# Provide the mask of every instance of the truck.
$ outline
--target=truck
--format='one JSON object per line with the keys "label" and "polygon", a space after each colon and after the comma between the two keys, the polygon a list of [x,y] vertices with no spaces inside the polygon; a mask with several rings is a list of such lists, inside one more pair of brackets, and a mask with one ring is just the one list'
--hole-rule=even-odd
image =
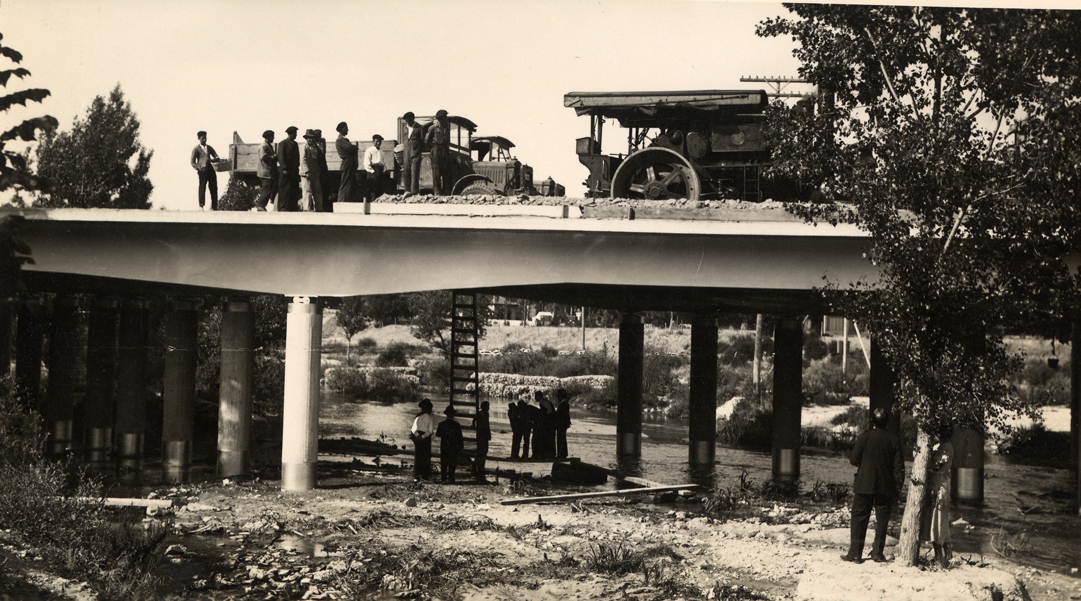
{"label": "truck", "polygon": [[[506,195],[529,194],[563,195],[563,189],[550,178],[538,190],[534,185],[532,168],[522,163],[508,153],[515,145],[501,136],[473,137],[477,129],[476,123],[462,116],[448,115],[449,149],[448,169],[453,183],[451,193],[455,195],[474,194]],[[260,143],[245,143],[235,131],[229,154],[232,175],[250,186],[259,186],[257,171]],[[381,184],[381,193],[404,193],[403,173],[404,147],[393,139],[384,140],[380,149],[388,169]],[[327,192],[332,195],[336,193],[340,179],[339,171],[341,162],[330,138],[326,155],[328,170]],[[422,152],[419,189],[421,193],[431,193],[433,185],[430,152]],[[396,131],[398,140],[404,140],[406,135],[404,119],[398,118]],[[435,117],[429,116],[415,118],[426,133]],[[372,144],[369,139],[355,142],[361,157]]]}
{"label": "truck", "polygon": [[[682,199],[736,199],[756,202],[777,196],[774,184],[763,179],[763,170],[769,165],[770,153],[760,125],[769,99],[764,90],[696,90],[691,91],[633,92],[572,92],[564,95],[564,106],[590,118],[590,136],[576,139],[576,152],[581,163],[588,168],[587,196],[653,200]],[[615,119],[627,132],[627,153],[602,154],[604,123]]]}

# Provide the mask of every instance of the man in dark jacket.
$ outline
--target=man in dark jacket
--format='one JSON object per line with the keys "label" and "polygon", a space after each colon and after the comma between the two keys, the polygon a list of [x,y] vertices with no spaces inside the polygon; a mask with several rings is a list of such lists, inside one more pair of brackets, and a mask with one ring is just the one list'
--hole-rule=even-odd
{"label": "man in dark jacket", "polygon": [[422,126],[415,122],[415,115],[411,111],[402,116],[405,123],[404,162],[402,169],[403,177],[403,185],[406,193],[417,194],[419,190],[420,169],[422,157],[424,134]]}
{"label": "man in dark jacket", "polygon": [[490,416],[489,409],[490,405],[488,401],[482,401],[480,408],[473,421],[476,433],[477,449],[475,460],[473,466],[473,473],[477,482],[483,483],[487,482],[485,470],[485,465],[491,439]]}
{"label": "man in dark jacket", "polygon": [[899,438],[886,430],[889,419],[889,413],[884,408],[876,408],[871,414],[872,428],[857,437],[850,459],[851,463],[858,467],[853,487],[850,549],[841,558],[845,561],[861,563],[865,538],[872,507],[876,516],[876,530],[870,558],[877,562],[887,561],[883,553],[888,525],[894,500],[900,491],[904,476],[904,461]]}
{"label": "man in dark jacket", "polygon": [[443,413],[448,417],[437,426],[436,435],[440,437],[440,470],[442,483],[455,483],[455,472],[461,452],[464,447],[464,438],[461,425],[454,419],[455,411],[453,405],[449,405]]}
{"label": "man in dark jacket", "polygon": [[426,141],[430,148],[430,156],[433,185],[433,196],[445,196],[450,194],[451,182],[449,155],[449,146],[450,136],[448,116],[447,111],[440,109],[436,114],[436,120],[428,129],[426,135]]}
{"label": "man in dark jacket", "polygon": [[278,168],[278,160],[273,141],[276,134],[271,130],[266,130],[263,134],[264,141],[260,146],[260,158],[257,168],[257,175],[260,180],[260,192],[255,207],[258,211],[266,211],[268,204],[273,202],[277,192]]}
{"label": "man in dark jacket", "polygon": [[337,202],[355,202],[358,190],[357,184],[358,156],[358,148],[347,137],[349,130],[347,123],[343,121],[337,125],[336,129],[339,135],[334,146],[341,160],[340,170],[340,183]]}
{"label": "man in dark jacket", "polygon": [[301,197],[300,176],[299,170],[300,160],[299,146],[296,140],[298,130],[297,126],[290,126],[286,129],[287,137],[278,144],[277,151],[279,166],[278,200],[277,211],[298,211],[298,202]]}

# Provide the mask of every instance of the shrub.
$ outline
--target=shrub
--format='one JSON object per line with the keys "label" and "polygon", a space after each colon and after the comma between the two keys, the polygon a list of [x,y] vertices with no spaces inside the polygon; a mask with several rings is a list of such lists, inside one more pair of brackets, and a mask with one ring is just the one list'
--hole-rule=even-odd
{"label": "shrub", "polygon": [[865,365],[861,368],[850,364],[847,379],[842,373],[841,366],[829,360],[817,360],[811,362],[803,371],[803,386],[804,398],[812,403],[822,405],[838,405],[847,404],[853,395],[863,395],[867,394],[869,375]]}
{"label": "shrub", "polygon": [[811,335],[804,338],[803,353],[803,358],[805,362],[819,360],[826,358],[829,354],[829,346],[817,335]]}
{"label": "shrub", "polygon": [[547,345],[543,345],[540,350],[540,354],[549,359],[554,358],[559,356],[559,350]]}
{"label": "shrub", "polygon": [[389,404],[403,402],[415,402],[420,401],[419,386],[410,380],[388,370],[376,369],[369,374],[368,383],[367,398]]}
{"label": "shrub", "polygon": [[368,384],[366,374],[358,369],[342,367],[344,368],[327,369],[325,380],[325,386],[330,389],[339,392],[349,394],[358,395],[367,390]]}
{"label": "shrub", "polygon": [[370,353],[374,352],[378,348],[378,344],[372,337],[363,337],[358,339],[355,345],[358,354]]}
{"label": "shrub", "polygon": [[408,359],[413,347],[407,344],[398,342],[399,343],[392,343],[377,356],[375,363],[376,367],[387,367],[408,366]]}
{"label": "shrub", "polygon": [[1020,459],[1040,459],[1068,457],[1070,452],[1069,432],[1048,432],[1042,422],[1036,422],[1028,426],[1014,427],[1010,433],[1003,436],[997,443],[998,453]]}
{"label": "shrub", "polygon": [[421,380],[424,386],[430,387],[439,390],[444,390],[449,388],[451,370],[450,369],[450,363],[447,358],[440,356],[439,358],[426,360],[420,363],[416,366]]}
{"label": "shrub", "polygon": [[1020,373],[1015,377],[1014,382],[1018,395],[1023,399],[1037,406],[1053,405],[1065,405],[1069,403],[1070,385],[1069,372],[1069,362],[1063,362],[1056,368],[1049,367],[1045,360],[1028,359]]}
{"label": "shrub", "polygon": [[772,401],[767,399],[757,402],[744,398],[737,403],[733,412],[729,418],[718,422],[717,439],[720,445],[757,450],[768,450],[772,448],[773,415],[772,408]]}

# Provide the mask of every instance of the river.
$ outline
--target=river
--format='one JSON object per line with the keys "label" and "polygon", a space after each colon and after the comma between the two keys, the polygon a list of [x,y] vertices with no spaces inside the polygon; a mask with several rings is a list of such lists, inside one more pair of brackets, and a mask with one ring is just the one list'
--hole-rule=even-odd
{"label": "river", "polygon": [[[1020,549],[1011,555],[1016,562],[1041,569],[1070,573],[1071,568],[1081,567],[1081,519],[1073,508],[1076,485],[1070,470],[1014,464],[988,451],[985,469],[985,502],[979,507],[955,504],[952,510],[953,519],[963,518],[968,525],[955,525],[952,531],[956,552],[964,556],[993,554],[1007,542]],[[643,423],[641,460],[622,467],[626,473],[666,484],[699,483],[709,487],[736,488],[744,470],[752,481],[763,481],[771,477],[771,454],[718,446],[715,469],[691,472],[687,457],[688,430],[686,420],[646,416]],[[323,392],[319,430],[322,438],[355,437],[370,440],[384,439],[400,446],[409,446],[408,429],[417,410],[413,403],[388,404],[359,400],[350,396]],[[573,409],[568,441],[570,455],[590,463],[618,470],[615,454],[615,413]],[[809,450],[801,458],[801,491],[806,492],[815,482],[851,484],[855,470],[843,455]],[[493,439],[490,446],[490,457],[509,457],[511,436],[506,400],[489,398]],[[546,475],[549,469],[541,464],[501,464],[503,468],[533,471],[536,478]],[[431,395],[438,417],[447,400],[445,396]]]}

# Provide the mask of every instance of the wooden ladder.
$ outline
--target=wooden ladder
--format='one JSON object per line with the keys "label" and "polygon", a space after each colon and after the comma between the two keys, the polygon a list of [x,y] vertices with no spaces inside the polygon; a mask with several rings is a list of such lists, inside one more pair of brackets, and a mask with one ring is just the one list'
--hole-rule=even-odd
{"label": "wooden ladder", "polygon": [[477,294],[452,291],[451,339],[450,358],[451,365],[450,382],[450,404],[455,408],[457,420],[462,424],[465,443],[463,453],[471,458],[476,456],[476,433],[472,421],[479,410],[479,355]]}

